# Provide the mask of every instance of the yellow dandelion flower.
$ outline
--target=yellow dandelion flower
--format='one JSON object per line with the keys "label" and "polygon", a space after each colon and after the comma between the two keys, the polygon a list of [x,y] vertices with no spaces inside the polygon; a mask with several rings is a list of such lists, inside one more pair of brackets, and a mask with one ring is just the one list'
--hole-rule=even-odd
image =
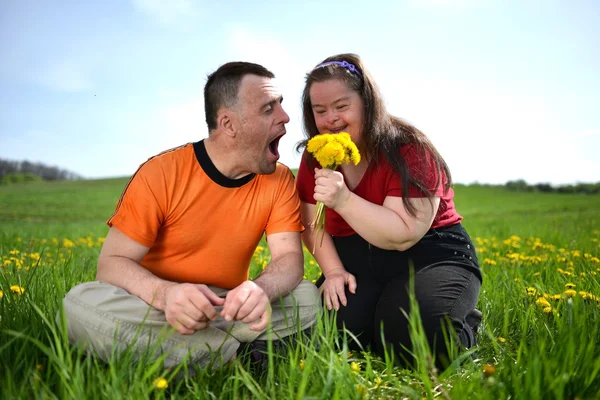
{"label": "yellow dandelion flower", "polygon": [[355,386],[357,394],[358,394],[360,398],[362,398],[366,397],[367,393],[367,389],[364,385],[360,384],[359,384]]}
{"label": "yellow dandelion flower", "polygon": [[506,341],[507,340],[503,337],[497,337],[496,340],[500,343],[505,343]]}
{"label": "yellow dandelion flower", "polygon": [[[347,163],[354,163],[356,166],[360,161],[360,155],[358,149],[347,132],[341,132],[337,134],[323,134],[317,135],[309,140],[307,144],[307,151],[312,154],[317,161],[323,168],[332,169],[336,169],[339,165]],[[314,218],[310,225],[315,230],[314,235],[315,242],[313,246],[313,254],[320,231],[322,239],[325,227],[325,205],[321,202],[317,202],[317,206]]]}
{"label": "yellow dandelion flower", "polygon": [[569,290],[564,291],[564,293],[567,297],[571,298],[576,296],[577,292],[576,291],[572,289],[567,289]]}
{"label": "yellow dandelion flower", "polygon": [[1,289],[0,291],[0,299],[2,299],[4,295],[3,291]]}
{"label": "yellow dandelion flower", "polygon": [[490,364],[485,364],[483,367],[482,371],[484,374],[484,375],[488,377],[492,375],[496,372],[496,368],[494,365]]}
{"label": "yellow dandelion flower", "polygon": [[563,297],[559,294],[555,294],[555,295],[550,296],[551,299],[556,301],[561,299]]}
{"label": "yellow dandelion flower", "polygon": [[161,377],[154,380],[153,385],[156,389],[161,390],[163,390],[167,388],[168,387],[168,383],[166,379],[162,377]]}
{"label": "yellow dandelion flower", "polygon": [[360,364],[356,362],[351,362],[350,366],[351,370],[355,372],[359,372],[361,369]]}
{"label": "yellow dandelion flower", "polygon": [[543,311],[545,313],[551,313],[553,310],[553,308],[549,305],[545,307],[544,306]]}
{"label": "yellow dandelion flower", "polygon": [[536,300],[536,304],[543,307],[549,307],[550,305],[550,304],[546,298],[542,297],[541,297]]}
{"label": "yellow dandelion flower", "polygon": [[527,295],[531,296],[535,296],[537,293],[537,292],[536,288],[532,287],[527,287],[529,288],[526,288]]}
{"label": "yellow dandelion flower", "polygon": [[18,295],[22,295],[24,292],[26,290],[22,287],[18,285],[12,285],[11,287],[10,285],[10,290],[14,293]]}
{"label": "yellow dandelion flower", "polygon": [[573,289],[577,286],[576,285],[572,283],[569,283],[565,284],[565,287],[568,289]]}
{"label": "yellow dandelion flower", "polygon": [[383,379],[379,377],[378,377],[374,379],[375,388],[376,388],[382,384],[383,383]]}

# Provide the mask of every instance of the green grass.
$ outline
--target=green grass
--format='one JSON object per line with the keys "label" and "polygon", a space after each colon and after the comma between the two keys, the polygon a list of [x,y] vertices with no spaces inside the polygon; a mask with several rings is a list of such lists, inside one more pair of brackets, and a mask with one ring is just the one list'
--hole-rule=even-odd
{"label": "green grass", "polygon": [[[77,283],[93,279],[98,253],[107,230],[106,223],[128,179],[101,180],[0,186],[0,318],[0,398],[307,398],[369,398],[538,399],[542,398],[575,399],[600,398],[600,281],[600,196],[508,192],[500,188],[456,186],[456,205],[476,243],[484,277],[479,308],[484,312],[484,322],[478,335],[479,346],[473,358],[467,356],[462,364],[441,372],[433,369],[418,331],[418,317],[413,316],[418,367],[414,370],[400,369],[389,359],[380,359],[368,353],[351,353],[343,350],[343,338],[330,328],[330,321],[323,317],[313,337],[301,339],[284,354],[271,354],[272,362],[266,371],[256,371],[241,359],[220,369],[200,369],[194,377],[174,379],[184,371],[164,371],[158,361],[133,362],[129,353],[106,364],[93,357],[85,357],[68,345],[63,329],[55,324],[54,317],[64,294]],[[267,249],[257,249],[251,271],[255,276],[269,257]],[[318,268],[310,256],[306,257],[305,277],[316,280]],[[152,383],[163,376],[170,386],[162,391]]]}

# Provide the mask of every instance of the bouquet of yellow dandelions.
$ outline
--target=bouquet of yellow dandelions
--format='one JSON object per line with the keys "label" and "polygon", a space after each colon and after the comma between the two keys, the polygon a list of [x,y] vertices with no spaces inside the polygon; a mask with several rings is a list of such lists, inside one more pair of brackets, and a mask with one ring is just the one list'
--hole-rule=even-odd
{"label": "bouquet of yellow dandelions", "polygon": [[[360,161],[360,154],[357,147],[353,142],[349,134],[345,132],[341,132],[336,134],[331,134],[327,133],[318,135],[309,140],[307,144],[307,151],[312,154],[319,164],[324,168],[335,170],[339,165],[352,162],[356,166]],[[313,254],[319,232],[321,233],[321,244],[323,238],[325,227],[325,206],[323,202],[318,201],[314,219],[311,223],[311,227],[314,229],[315,241],[313,248]]]}

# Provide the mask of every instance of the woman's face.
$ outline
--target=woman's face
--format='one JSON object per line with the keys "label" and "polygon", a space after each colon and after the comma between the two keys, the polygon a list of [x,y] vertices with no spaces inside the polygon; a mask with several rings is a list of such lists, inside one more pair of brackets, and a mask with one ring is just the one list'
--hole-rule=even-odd
{"label": "woman's face", "polygon": [[362,132],[361,132],[364,116],[364,108],[362,100],[357,92],[348,88],[340,79],[331,79],[326,81],[313,83],[309,91],[310,100],[312,105],[312,110],[316,124],[319,133],[331,133],[348,132],[354,142],[360,149],[362,142]]}

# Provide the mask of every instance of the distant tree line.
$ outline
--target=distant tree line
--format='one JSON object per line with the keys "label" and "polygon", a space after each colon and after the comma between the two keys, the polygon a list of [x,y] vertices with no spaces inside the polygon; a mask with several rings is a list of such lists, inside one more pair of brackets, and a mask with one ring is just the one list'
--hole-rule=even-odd
{"label": "distant tree line", "polygon": [[596,194],[600,193],[600,182],[594,183],[581,183],[561,185],[554,186],[549,183],[528,184],[525,180],[520,179],[520,180],[509,181],[503,186],[510,191],[529,192],[558,193],[568,193],[575,194],[573,193],[586,194]]}
{"label": "distant tree line", "polygon": [[0,184],[14,183],[32,181],[45,180],[49,181],[72,180],[83,179],[80,175],[56,166],[50,166],[37,162],[8,160],[4,159],[0,159]]}

